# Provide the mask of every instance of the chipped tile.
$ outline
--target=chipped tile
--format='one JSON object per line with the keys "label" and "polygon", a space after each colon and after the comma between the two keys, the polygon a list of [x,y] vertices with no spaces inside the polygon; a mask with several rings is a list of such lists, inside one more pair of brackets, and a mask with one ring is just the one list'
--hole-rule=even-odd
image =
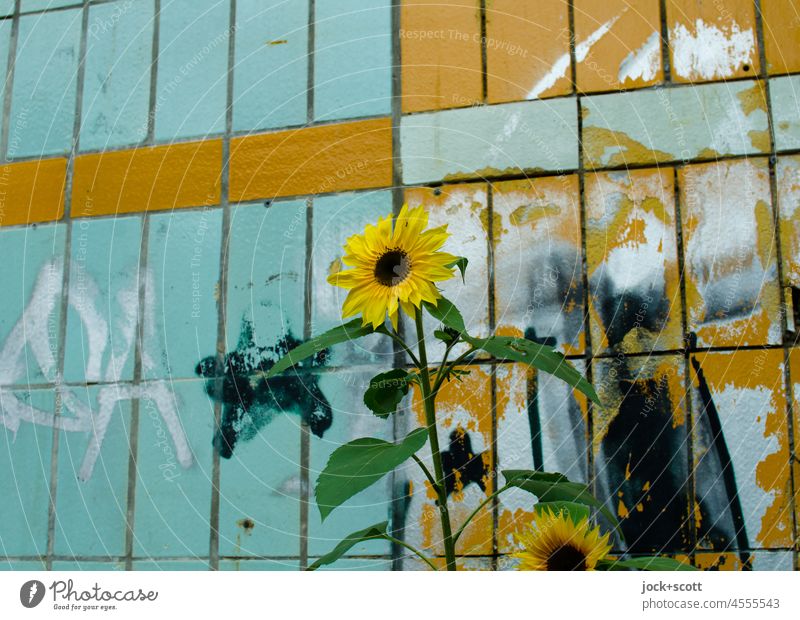
{"label": "chipped tile", "polygon": [[586,165],[593,168],[674,161],[688,161],[697,158],[716,158],[727,155],[769,152],[770,148],[765,96],[761,83],[744,81],[729,83],[591,96],[582,99],[583,127],[583,142]]}
{"label": "chipped tile", "polygon": [[495,301],[495,320],[499,334],[523,336],[549,344],[565,353],[580,354],[585,350],[581,236],[578,180],[575,175],[495,183],[493,187],[493,226]]}
{"label": "chipped tile", "polygon": [[800,149],[800,120],[797,115],[800,108],[800,76],[788,76],[770,79],[770,97],[772,105],[773,124],[775,135],[775,149],[780,151]]}
{"label": "chipped tile", "polygon": [[786,396],[784,386],[783,351],[775,349],[695,354],[690,357],[694,424],[694,446],[697,504],[694,515],[701,547],[710,549],[781,548],[792,545],[791,485],[789,470],[789,440]]}
{"label": "chipped tile", "polygon": [[399,34],[403,67],[402,74],[402,109],[404,113],[467,106],[482,100],[482,77],[480,8],[478,0],[450,0],[445,4],[431,4],[426,0],[402,0]]}
{"label": "chipped tile", "polygon": [[495,103],[533,99],[568,94],[571,90],[568,9],[566,0],[546,0],[533,3],[522,0],[495,0],[486,6],[486,42],[488,102]]}
{"label": "chipped tile", "polygon": [[403,179],[406,184],[459,180],[466,178],[486,178],[529,171],[551,170],[558,172],[578,167],[576,101],[564,98],[544,101],[515,103],[414,115],[402,118],[400,131],[402,150]]}
{"label": "chipped tile", "polygon": [[589,0],[579,0],[575,3],[576,71],[578,88],[583,92],[607,91],[622,88],[629,89],[652,85],[661,82],[663,78],[659,0],[610,0],[600,3]]}
{"label": "chipped tile", "polygon": [[683,357],[676,355],[664,356],[634,357],[621,356],[595,360],[593,364],[593,382],[603,405],[594,409],[593,428],[594,464],[597,490],[596,494],[620,520],[627,544],[622,547],[630,552],[649,553],[665,550],[688,550],[693,546],[689,521],[690,512],[688,457]]}
{"label": "chipped tile", "polygon": [[778,158],[776,168],[777,197],[779,209],[779,225],[783,265],[784,285],[800,288],[800,156],[785,156]]}
{"label": "chipped tile", "polygon": [[684,167],[678,170],[685,258],[688,331],[696,333],[698,347],[779,344],[781,336],[774,225],[771,206],[768,166],[766,160],[739,160]]}
{"label": "chipped tile", "polygon": [[760,70],[757,45],[755,7],[751,0],[726,0],[722,2],[699,2],[695,0],[667,0],[666,5],[670,52],[673,79],[682,82],[694,82],[755,76]]}
{"label": "chipped tile", "polygon": [[677,248],[673,174],[672,169],[601,173],[590,174],[586,180],[587,267],[590,290],[590,322],[592,333],[593,351],[605,353],[613,350],[629,353],[674,349],[682,347],[682,319]]}

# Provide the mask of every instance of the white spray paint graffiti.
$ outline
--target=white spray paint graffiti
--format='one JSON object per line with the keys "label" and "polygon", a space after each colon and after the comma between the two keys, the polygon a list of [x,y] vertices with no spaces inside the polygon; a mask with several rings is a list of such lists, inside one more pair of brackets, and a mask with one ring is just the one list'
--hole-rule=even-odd
{"label": "white spray paint graffiti", "polygon": [[646,81],[655,79],[660,63],[661,45],[661,38],[659,32],[653,32],[643,45],[637,50],[631,51],[621,63],[618,72],[618,81],[623,84],[627,79],[634,80],[640,79]]}
{"label": "white spray paint graffiti", "polygon": [[681,77],[689,79],[710,79],[731,77],[741,65],[750,63],[755,50],[755,36],[751,29],[742,31],[735,22],[727,32],[713,25],[707,24],[698,18],[695,24],[695,33],[691,32],[681,23],[673,28],[670,37],[673,48],[674,72]]}
{"label": "white spray paint graffiti", "polygon": [[[168,429],[175,447],[177,460],[185,469],[192,465],[193,457],[176,409],[174,396],[166,381],[151,381],[140,385],[118,384],[101,386],[97,393],[97,407],[91,407],[79,399],[56,372],[56,358],[48,340],[48,322],[61,298],[61,288],[52,285],[53,279],[60,281],[63,273],[63,261],[57,258],[43,266],[37,278],[28,304],[0,350],[0,386],[24,381],[26,372],[26,346],[30,346],[33,357],[45,377],[53,377],[54,388],[59,400],[72,416],[57,415],[53,412],[44,411],[22,401],[9,389],[0,387],[0,422],[14,434],[22,421],[52,427],[68,432],[89,432],[90,436],[78,477],[84,481],[90,479],[117,402],[136,399],[150,399],[157,407]],[[117,297],[119,308],[117,331],[120,337],[114,341],[108,365],[103,371],[102,362],[109,340],[109,326],[104,316],[98,311],[94,301],[101,295],[96,284],[84,271],[79,284],[70,283],[69,304],[76,312],[89,337],[86,361],[86,378],[87,382],[116,381],[133,348],[136,328],[138,297],[137,286],[121,290]],[[146,299],[154,300],[152,274],[145,274]],[[146,315],[153,316],[153,309],[149,304],[143,309]],[[143,355],[144,368],[152,366],[150,359]],[[155,325],[151,319],[146,325]]]}

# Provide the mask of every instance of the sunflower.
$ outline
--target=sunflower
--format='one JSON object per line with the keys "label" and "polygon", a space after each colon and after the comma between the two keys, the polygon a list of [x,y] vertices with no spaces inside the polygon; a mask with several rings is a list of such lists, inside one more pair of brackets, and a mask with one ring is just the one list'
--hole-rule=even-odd
{"label": "sunflower", "polygon": [[405,204],[392,227],[392,214],[378,220],[377,225],[367,224],[363,234],[352,235],[345,244],[342,263],[352,269],[337,271],[328,277],[328,283],[350,290],[342,308],[343,319],[361,313],[364,326],[370,324],[376,328],[384,323],[387,312],[396,329],[399,306],[411,317],[423,302],[436,303],[441,296],[434,283],[451,278],[457,257],[439,250],[449,236],[446,225],[427,230],[428,216],[422,206],[409,210]]}
{"label": "sunflower", "polygon": [[594,570],[596,563],[607,555],[611,547],[608,543],[609,534],[601,536],[599,527],[591,527],[586,516],[576,524],[566,512],[562,511],[555,515],[550,509],[536,513],[533,520],[534,527],[529,531],[515,536],[517,541],[524,549],[511,555],[521,560],[518,570],[573,571],[585,571]]}

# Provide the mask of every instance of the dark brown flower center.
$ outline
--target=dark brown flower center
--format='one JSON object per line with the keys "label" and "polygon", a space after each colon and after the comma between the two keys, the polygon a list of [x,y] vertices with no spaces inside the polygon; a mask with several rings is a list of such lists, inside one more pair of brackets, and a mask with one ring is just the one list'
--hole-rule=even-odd
{"label": "dark brown flower center", "polygon": [[547,571],[587,571],[586,561],[586,557],[583,552],[569,544],[566,544],[553,551],[548,558],[547,563]]}
{"label": "dark brown flower center", "polygon": [[399,284],[405,280],[411,271],[411,264],[407,254],[401,250],[394,249],[386,251],[377,261],[374,270],[374,275],[377,281],[381,284],[388,287],[394,286]]}

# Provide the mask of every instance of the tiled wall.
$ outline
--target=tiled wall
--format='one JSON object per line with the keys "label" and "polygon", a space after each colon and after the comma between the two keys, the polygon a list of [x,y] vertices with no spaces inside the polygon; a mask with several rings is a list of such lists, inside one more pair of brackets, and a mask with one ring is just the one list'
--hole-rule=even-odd
{"label": "tiled wall", "polygon": [[[596,384],[604,405],[593,407],[559,382],[513,365],[480,358],[464,381],[444,389],[439,404],[443,445],[466,435],[475,458],[451,498],[455,518],[463,518],[490,492],[502,468],[546,468],[588,482],[623,522],[629,553],[671,553],[705,568],[775,570],[797,568],[800,374],[800,8],[798,0],[450,0],[433,4],[424,0],[8,0],[0,3],[0,57],[8,62],[1,88],[0,181],[0,422],[0,565],[6,568],[281,570],[302,568],[350,531],[391,517],[396,536],[441,553],[434,500],[421,475],[409,465],[353,499],[321,524],[311,491],[334,447],[357,436],[398,437],[421,422],[419,401],[410,396],[402,413],[386,423],[368,413],[360,397],[373,374],[406,361],[383,339],[371,338],[336,348],[325,363],[265,383],[260,373],[288,346],[337,323],[343,297],[325,281],[347,236],[405,203],[427,205],[434,224],[449,223],[452,251],[470,258],[469,282],[449,281],[442,290],[461,307],[472,333],[524,334],[562,350]],[[464,568],[508,568],[514,533],[531,517],[531,496],[510,494],[487,506],[461,540]],[[334,569],[420,568],[384,542],[356,546]]]}

